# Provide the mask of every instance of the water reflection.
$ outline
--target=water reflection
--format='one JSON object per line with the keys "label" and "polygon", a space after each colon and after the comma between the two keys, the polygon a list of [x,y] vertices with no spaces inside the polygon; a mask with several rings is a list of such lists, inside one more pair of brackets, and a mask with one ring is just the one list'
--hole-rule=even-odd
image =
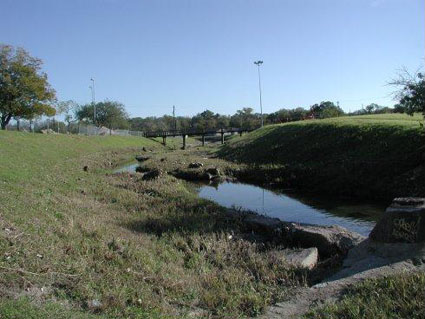
{"label": "water reflection", "polygon": [[139,163],[135,162],[133,162],[118,168],[114,170],[114,173],[135,173],[136,171],[136,169],[139,165]]}
{"label": "water reflection", "polygon": [[257,186],[238,183],[226,182],[213,186],[201,186],[199,192],[199,197],[210,199],[225,207],[240,207],[244,209],[250,210],[286,221],[324,225],[329,225],[336,224],[364,235],[368,235],[377,220],[384,210],[384,206],[380,204],[357,201],[350,201],[338,199],[301,197],[295,194],[274,192]]}

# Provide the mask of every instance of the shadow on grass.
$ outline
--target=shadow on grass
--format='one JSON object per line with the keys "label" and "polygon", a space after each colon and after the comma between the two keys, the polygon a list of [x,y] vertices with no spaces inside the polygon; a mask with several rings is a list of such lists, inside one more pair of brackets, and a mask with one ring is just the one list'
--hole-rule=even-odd
{"label": "shadow on grass", "polygon": [[170,203],[169,210],[161,214],[146,217],[141,220],[130,222],[124,226],[133,231],[146,233],[161,236],[165,233],[190,233],[203,234],[215,232],[239,232],[241,229],[241,221],[236,217],[226,213],[226,209],[219,207],[211,202],[205,201],[198,202],[187,200]]}
{"label": "shadow on grass", "polygon": [[[421,178],[416,178],[418,168],[423,166],[422,152],[419,147],[423,145],[423,133],[416,129],[390,125],[372,125],[362,126],[350,125],[340,126],[318,122],[307,125],[303,124],[266,127],[228,144],[219,150],[218,155],[225,159],[252,165],[253,172],[241,172],[247,180],[262,179],[268,181],[281,183],[286,187],[293,187],[321,193],[337,194],[341,196],[370,198],[387,200],[410,193],[416,196],[424,195]],[[404,186],[400,187],[400,180],[407,180],[406,174],[412,177],[407,192]]]}

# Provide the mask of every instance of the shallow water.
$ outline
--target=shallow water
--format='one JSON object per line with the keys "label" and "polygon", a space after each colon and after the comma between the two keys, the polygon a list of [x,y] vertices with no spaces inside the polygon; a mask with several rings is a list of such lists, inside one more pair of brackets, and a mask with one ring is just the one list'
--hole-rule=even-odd
{"label": "shallow water", "polygon": [[384,211],[386,207],[381,204],[359,201],[350,201],[338,199],[325,198],[320,196],[316,197],[307,197],[289,193],[275,192],[257,186],[240,183],[226,182],[213,186],[209,185],[200,187],[199,192],[200,197],[212,200],[225,207],[235,207],[253,211],[265,215],[278,218],[284,221],[315,224],[322,225],[331,225],[336,224],[366,236],[370,233],[376,222]]}
{"label": "shallow water", "polygon": [[140,165],[139,164],[138,162],[133,162],[128,164],[127,164],[118,168],[113,171],[115,173],[126,173],[124,172],[134,173],[136,172],[136,168]]}

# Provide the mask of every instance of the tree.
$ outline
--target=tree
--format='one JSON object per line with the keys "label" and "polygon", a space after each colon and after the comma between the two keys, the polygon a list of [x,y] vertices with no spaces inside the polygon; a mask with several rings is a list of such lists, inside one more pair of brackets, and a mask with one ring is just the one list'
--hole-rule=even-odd
{"label": "tree", "polygon": [[397,110],[399,111],[403,110],[408,114],[412,115],[416,112],[422,112],[425,118],[425,83],[424,74],[419,72],[412,75],[404,68],[400,73],[397,79],[393,80],[390,84],[399,88],[395,93],[395,97],[399,100],[399,104],[397,104]]}
{"label": "tree", "polygon": [[47,80],[47,75],[41,71],[42,62],[41,60],[30,56],[28,52],[21,48],[15,48],[9,45],[0,44],[0,121],[1,129],[5,129],[12,118],[21,119],[21,118],[31,120],[38,116],[44,115],[51,116],[55,116],[55,110],[52,104],[55,99],[55,92],[51,87]]}
{"label": "tree", "polygon": [[75,117],[80,121],[85,121],[89,123],[95,124],[99,126],[104,126],[110,129],[125,129],[129,127],[128,116],[122,103],[114,101],[105,101],[103,102],[96,103],[96,123],[93,123],[94,112],[94,108],[93,104],[89,104],[81,106],[76,110]]}
{"label": "tree", "polygon": [[64,120],[67,124],[67,132],[69,132],[71,123],[75,120],[73,114],[77,110],[79,106],[78,105],[75,101],[71,100],[66,100],[68,101],[61,101],[56,104],[56,110],[57,114],[63,114],[64,116]]}
{"label": "tree", "polygon": [[192,118],[192,127],[196,128],[198,130],[208,131],[208,130],[217,128],[217,115],[213,112],[209,110],[207,110],[203,112],[198,114]]}
{"label": "tree", "polygon": [[325,118],[336,117],[344,114],[343,110],[338,106],[336,106],[333,102],[327,101],[323,102],[319,103],[321,104],[315,104],[310,107],[310,111],[314,117],[315,118]]}
{"label": "tree", "polygon": [[230,125],[233,127],[241,128],[250,130],[258,128],[261,124],[261,115],[259,114],[255,114],[253,113],[254,109],[247,107],[249,108],[244,108],[241,110],[237,110],[236,114],[232,115],[230,119]]}

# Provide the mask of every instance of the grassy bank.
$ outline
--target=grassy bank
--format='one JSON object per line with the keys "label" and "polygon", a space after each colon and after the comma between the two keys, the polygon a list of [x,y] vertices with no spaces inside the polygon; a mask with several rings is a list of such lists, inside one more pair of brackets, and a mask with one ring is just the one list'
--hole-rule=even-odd
{"label": "grassy bank", "polygon": [[[235,318],[260,314],[267,305],[286,296],[292,288],[304,282],[305,273],[291,268],[279,256],[279,247],[269,247],[249,241],[239,236],[240,225],[237,219],[229,217],[222,207],[198,198],[184,183],[167,174],[151,181],[142,180],[140,176],[111,174],[112,169],[142,152],[142,146],[147,149],[147,154],[161,158],[168,150],[157,142],[141,138],[121,137],[93,137],[0,132],[0,313],[3,318],[36,318],[53,317],[64,310],[67,318]],[[168,141],[169,148],[175,148],[180,141]]]}
{"label": "grassy bank", "polygon": [[425,196],[424,148],[425,142],[422,125],[423,121],[420,115],[411,116],[398,114],[377,115],[335,118],[333,119],[304,121],[278,125],[270,125],[241,137],[233,137],[219,152],[220,157],[252,166],[240,176],[251,181],[276,183],[313,192],[323,192],[352,197],[356,196],[368,198],[389,200],[397,196]]}
{"label": "grassy bank", "polygon": [[425,274],[421,272],[417,273],[405,274],[366,281],[349,288],[340,300],[312,310],[304,318],[317,319],[365,319],[374,318],[378,319],[415,318],[425,318]]}

